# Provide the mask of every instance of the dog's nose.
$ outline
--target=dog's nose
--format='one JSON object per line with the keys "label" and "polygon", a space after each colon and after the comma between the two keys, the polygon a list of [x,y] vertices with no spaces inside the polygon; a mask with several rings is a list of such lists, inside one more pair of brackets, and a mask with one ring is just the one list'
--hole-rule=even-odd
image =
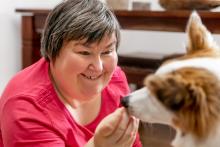
{"label": "dog's nose", "polygon": [[121,105],[125,107],[126,109],[129,105],[129,96],[126,96],[122,98],[121,101]]}

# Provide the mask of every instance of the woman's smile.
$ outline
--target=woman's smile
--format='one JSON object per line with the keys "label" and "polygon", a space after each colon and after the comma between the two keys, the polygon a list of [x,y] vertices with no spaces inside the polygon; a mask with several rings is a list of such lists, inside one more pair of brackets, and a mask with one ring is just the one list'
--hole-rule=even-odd
{"label": "woman's smile", "polygon": [[109,36],[105,36],[101,41],[89,44],[85,44],[85,40],[74,41],[64,42],[61,50],[59,55],[53,63],[51,61],[51,66],[50,66],[52,74],[58,86],[59,90],[64,96],[70,98],[68,99],[88,100],[101,92],[103,88],[107,85],[110,80],[113,73],[117,65],[116,40],[115,33]]}
{"label": "woman's smile", "polygon": [[92,80],[99,80],[97,79],[101,78],[102,74],[98,75],[87,75],[82,73],[81,75],[87,79]]}

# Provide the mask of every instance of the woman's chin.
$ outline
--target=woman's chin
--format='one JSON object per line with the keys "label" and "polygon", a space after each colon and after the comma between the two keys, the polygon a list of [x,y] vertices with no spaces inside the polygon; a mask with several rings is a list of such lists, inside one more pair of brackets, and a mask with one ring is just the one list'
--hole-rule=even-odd
{"label": "woman's chin", "polygon": [[83,90],[83,94],[84,96],[89,98],[96,97],[98,95],[100,95],[103,88],[103,87],[99,85],[99,86],[96,87],[94,86],[87,89],[85,89]]}

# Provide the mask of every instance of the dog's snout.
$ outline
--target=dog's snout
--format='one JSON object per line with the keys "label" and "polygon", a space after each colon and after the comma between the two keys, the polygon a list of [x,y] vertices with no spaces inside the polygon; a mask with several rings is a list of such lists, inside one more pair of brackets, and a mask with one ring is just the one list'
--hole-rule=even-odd
{"label": "dog's snout", "polygon": [[129,105],[129,97],[131,96],[126,96],[122,98],[121,101],[121,105],[125,107],[126,109]]}

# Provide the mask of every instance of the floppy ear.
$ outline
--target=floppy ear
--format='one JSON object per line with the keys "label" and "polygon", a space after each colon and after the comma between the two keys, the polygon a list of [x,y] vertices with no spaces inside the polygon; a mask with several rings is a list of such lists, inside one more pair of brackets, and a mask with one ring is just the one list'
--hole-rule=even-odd
{"label": "floppy ear", "polygon": [[215,42],[211,34],[207,29],[203,23],[202,22],[200,17],[196,11],[194,11],[190,16],[188,23],[187,22],[186,32],[188,36],[188,40],[187,51],[188,53],[204,49],[217,49],[218,47]]}
{"label": "floppy ear", "polygon": [[184,68],[165,74],[148,76],[145,80],[145,84],[160,102],[169,110],[175,113],[176,117],[174,121],[175,126],[179,127],[186,132],[192,132],[198,137],[203,137],[208,134],[211,130],[215,128],[215,126],[219,119],[220,107],[220,83],[218,78],[214,74],[207,70],[200,68],[191,68]]}
{"label": "floppy ear", "polygon": [[214,92],[207,92],[204,87],[205,86],[210,88],[213,90],[214,88],[217,92],[219,89],[215,86],[219,84],[214,84],[217,80],[213,77],[212,79],[212,74],[210,74],[205,70],[201,69],[189,68],[182,68],[182,69],[168,73],[169,74],[157,75],[152,75],[147,77],[144,84],[148,87],[161,103],[170,110],[174,112],[182,111],[191,109],[192,110],[196,107],[197,110],[205,106],[206,106],[206,98],[208,94],[208,93],[212,93]]}
{"label": "floppy ear", "polygon": [[189,94],[188,88],[184,82],[181,76],[176,74],[175,75],[171,74],[166,74],[168,75],[163,75],[157,76],[159,75],[154,75],[148,76],[145,80],[145,84],[152,92],[162,104],[170,110],[175,112],[179,111],[182,107],[187,107],[185,106],[186,101],[188,104],[186,105],[192,104],[195,99],[191,97],[190,92]]}

